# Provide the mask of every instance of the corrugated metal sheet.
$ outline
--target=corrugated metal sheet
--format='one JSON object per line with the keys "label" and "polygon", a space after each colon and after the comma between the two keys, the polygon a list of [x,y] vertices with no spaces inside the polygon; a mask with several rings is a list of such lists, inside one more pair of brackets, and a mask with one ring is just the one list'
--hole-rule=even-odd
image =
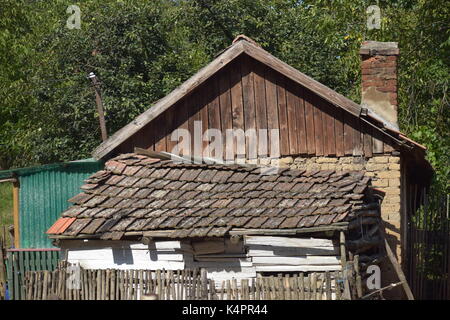
{"label": "corrugated metal sheet", "polygon": [[92,159],[87,160],[57,164],[31,168],[17,170],[16,173],[19,177],[20,185],[19,205],[20,215],[20,242],[22,248],[48,248],[52,247],[51,240],[47,237],[46,232],[60,216],[61,212],[68,208],[70,204],[67,200],[80,192],[79,187],[83,184],[83,180],[99,170],[103,167],[103,163]]}

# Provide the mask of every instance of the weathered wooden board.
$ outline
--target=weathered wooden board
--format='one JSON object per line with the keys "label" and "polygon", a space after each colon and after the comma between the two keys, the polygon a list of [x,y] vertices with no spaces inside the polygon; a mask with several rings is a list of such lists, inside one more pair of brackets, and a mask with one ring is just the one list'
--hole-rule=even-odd
{"label": "weathered wooden board", "polygon": [[315,140],[314,119],[314,115],[313,96],[311,92],[305,88],[304,92],[305,96],[305,114],[306,128],[307,150],[308,154],[314,155],[316,150],[315,149]]}
{"label": "weathered wooden board", "polygon": [[83,260],[87,259],[94,260],[101,260],[113,262],[115,261],[122,260],[126,263],[130,262],[133,263],[137,261],[184,261],[184,255],[181,253],[162,251],[135,249],[128,249],[118,248],[114,249],[110,248],[105,248],[101,249],[75,250],[68,250],[68,260]]}
{"label": "weathered wooden board", "polygon": [[208,241],[200,241],[192,242],[192,245],[194,252],[195,255],[202,255],[216,253],[221,253],[225,252],[225,244],[223,240],[212,240]]}
{"label": "weathered wooden board", "polygon": [[301,154],[307,154],[307,138],[306,134],[305,111],[304,100],[305,92],[304,94],[305,89],[299,86],[295,86],[295,97],[296,95],[295,104],[296,112],[297,132],[298,152]]}
{"label": "weathered wooden board", "polygon": [[298,154],[299,152],[298,146],[299,146],[298,142],[297,113],[297,97],[295,93],[296,88],[294,84],[290,81],[286,83],[286,92],[287,114],[288,127],[289,139],[289,150],[290,154]]}
{"label": "weathered wooden board", "polygon": [[[270,135],[270,130],[279,130],[278,102],[277,95],[277,88],[275,72],[267,67],[265,77],[265,89],[267,108],[268,134]],[[274,155],[275,153],[272,149],[273,146],[269,143],[269,155]],[[277,141],[278,144],[281,141]],[[278,145],[278,150],[280,149]],[[270,137],[269,141],[270,142]]]}
{"label": "weathered wooden board", "polygon": [[288,117],[287,104],[286,99],[285,78],[278,74],[276,74],[277,88],[278,110],[279,119],[280,137],[280,151],[281,155],[286,155],[290,154],[289,143]]}
{"label": "weathered wooden board", "polygon": [[182,262],[167,261],[163,262],[149,262],[139,261],[132,264],[113,264],[106,262],[103,260],[94,260],[90,259],[84,260],[69,260],[70,263],[78,263],[82,268],[87,269],[118,269],[122,270],[135,269],[139,269],[156,270],[160,269],[171,270],[180,270],[184,269],[186,263]]}
{"label": "weathered wooden board", "polygon": [[222,285],[222,281],[232,280],[236,278],[238,286],[240,286],[240,280],[243,279],[256,278],[256,269],[252,267],[244,267],[242,268],[230,268],[225,270],[218,268],[217,269],[213,268],[206,268],[208,280],[209,279],[215,280],[215,287],[219,289]]}
{"label": "weathered wooden board", "polygon": [[258,157],[267,157],[268,153],[268,139],[267,130],[268,126],[267,117],[266,96],[266,92],[264,78],[264,72],[265,68],[262,64],[258,63],[255,66],[254,79],[255,101],[255,107],[256,125],[258,136]]}
{"label": "weathered wooden board", "polygon": [[120,241],[98,240],[61,240],[61,247],[62,249],[66,248],[71,249],[77,248],[78,249],[91,248],[89,249],[102,248],[128,248],[133,249],[152,250],[162,250],[166,251],[168,250],[172,251],[177,250],[192,252],[192,247],[189,243],[182,241],[160,241],[152,242],[148,245],[145,245],[139,242],[131,241]]}
{"label": "weathered wooden board", "polygon": [[252,258],[253,263],[255,266],[260,265],[292,265],[296,266],[307,265],[334,265],[340,263],[340,261],[337,257],[333,256],[307,256],[291,257],[287,256],[285,257],[279,256],[263,257],[257,256]]}
{"label": "weathered wooden board", "polygon": [[333,241],[328,239],[302,238],[277,237],[265,236],[244,236],[244,243],[246,246],[251,245],[261,245],[281,247],[304,247],[308,248],[325,247],[334,247]]}
{"label": "weathered wooden board", "polygon": [[235,243],[234,243],[228,238],[226,238],[225,241],[225,253],[231,254],[234,253],[245,253],[244,244],[244,242],[243,241],[239,241]]}
{"label": "weathered wooden board", "polygon": [[339,255],[339,246],[331,247],[307,248],[284,247],[262,246],[252,245],[248,247],[248,255],[253,257],[260,256],[270,257],[271,256],[293,256],[316,255],[322,255],[326,256],[333,255]]}
{"label": "weathered wooden board", "polygon": [[[244,116],[245,130],[256,130],[256,114],[254,92],[254,86],[253,82],[254,76],[254,72],[252,71],[255,61],[245,56],[242,60],[243,61],[242,68],[242,85]],[[250,137],[246,137],[246,155],[248,159],[252,159],[258,155],[254,152],[258,150],[251,150],[255,143],[255,141],[251,141]]]}
{"label": "weathered wooden board", "polygon": [[[320,156],[324,155],[324,142],[325,138],[324,135],[325,129],[323,125],[323,117],[322,112],[319,108],[315,107],[313,111],[314,126],[315,136],[315,155]],[[316,105],[320,100],[320,98],[315,96],[313,100]]]}
{"label": "weathered wooden board", "polygon": [[216,255],[211,257],[207,255],[205,256],[195,256],[195,261],[202,262],[211,262],[230,263],[236,263],[238,258],[240,262],[241,261],[252,262],[252,259],[249,257],[240,257],[232,256],[234,257],[220,256]]}
{"label": "weathered wooden board", "polygon": [[342,269],[341,265],[325,265],[321,266],[311,265],[293,266],[285,265],[272,265],[268,266],[264,265],[265,266],[255,266],[256,273],[257,272],[310,272],[314,271],[318,272],[323,271],[338,271]]}
{"label": "weathered wooden board", "polygon": [[247,259],[243,258],[245,259],[236,259],[225,262],[218,261],[206,262],[194,261],[192,262],[186,261],[186,268],[210,268],[226,270],[231,268],[252,267],[253,265],[251,261],[246,261]]}

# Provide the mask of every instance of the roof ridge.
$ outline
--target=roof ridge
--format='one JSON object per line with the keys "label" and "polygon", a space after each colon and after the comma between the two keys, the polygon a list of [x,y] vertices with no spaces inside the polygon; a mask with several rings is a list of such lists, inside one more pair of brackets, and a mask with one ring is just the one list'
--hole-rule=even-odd
{"label": "roof ridge", "polygon": [[[291,176],[320,177],[328,177],[355,176],[361,179],[364,175],[364,170],[336,170],[330,169],[326,170],[312,169],[294,168],[287,166],[279,166],[281,167],[266,165],[268,166],[235,162],[229,163],[213,163],[189,161],[189,157],[178,157],[174,159],[166,158],[166,153],[162,154],[162,158],[152,157],[149,155],[145,155],[141,153],[130,153],[122,154],[109,160],[105,164],[105,169],[98,172],[89,178],[97,178],[99,173],[110,172],[122,174],[128,166],[163,167],[166,163],[168,167],[193,168],[207,168],[219,170],[241,171],[243,169],[254,174],[259,174],[262,176],[272,175],[277,176],[287,175]],[[150,154],[158,155],[158,153],[152,151]],[[186,161],[178,161],[179,158],[182,158]],[[266,171],[265,169],[271,169],[275,169]],[[118,165],[117,163],[123,164]]]}

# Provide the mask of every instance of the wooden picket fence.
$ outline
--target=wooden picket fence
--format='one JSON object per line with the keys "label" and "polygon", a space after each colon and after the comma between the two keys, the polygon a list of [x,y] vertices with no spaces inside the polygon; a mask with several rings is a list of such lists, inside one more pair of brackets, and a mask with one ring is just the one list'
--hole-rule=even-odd
{"label": "wooden picket fence", "polygon": [[35,271],[26,273],[24,283],[25,299],[30,300],[139,300],[153,294],[161,300],[339,300],[344,298],[345,290],[342,272],[304,273],[269,276],[238,280],[234,279],[223,281],[218,285],[212,280],[207,278],[206,270],[182,270],[172,271],[158,270],[154,271],[146,270],[119,270],[115,269],[97,270],[87,270],[73,266],[69,268],[60,268],[54,271]]}
{"label": "wooden picket fence", "polygon": [[41,271],[45,270],[50,271],[56,270],[60,256],[60,248],[44,248],[40,249],[24,248],[22,249],[7,249],[5,262],[8,288],[9,295],[9,299],[14,300],[21,300],[25,299],[25,294],[24,279],[26,272],[33,271]]}

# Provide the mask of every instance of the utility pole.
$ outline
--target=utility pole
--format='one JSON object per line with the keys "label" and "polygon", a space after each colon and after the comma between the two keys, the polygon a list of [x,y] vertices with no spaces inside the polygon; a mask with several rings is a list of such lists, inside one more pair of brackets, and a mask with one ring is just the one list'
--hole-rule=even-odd
{"label": "utility pole", "polygon": [[96,76],[92,71],[88,76],[89,79],[91,79],[95,93],[96,99],[97,108],[99,116],[100,127],[101,131],[102,139],[104,141],[108,138],[105,121],[104,113],[101,95],[100,88],[100,84]]}

